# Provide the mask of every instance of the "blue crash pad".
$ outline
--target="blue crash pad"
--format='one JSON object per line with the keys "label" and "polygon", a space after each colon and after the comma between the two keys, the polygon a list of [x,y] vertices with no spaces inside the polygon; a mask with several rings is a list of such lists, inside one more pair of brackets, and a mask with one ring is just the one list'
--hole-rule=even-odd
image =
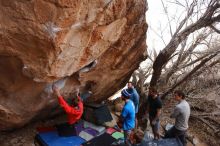
{"label": "blue crash pad", "polygon": [[48,132],[40,133],[36,135],[36,139],[41,146],[80,146],[81,144],[85,142],[86,141],[78,136],[62,137],[59,136],[57,132],[58,131],[50,131],[52,132]]}

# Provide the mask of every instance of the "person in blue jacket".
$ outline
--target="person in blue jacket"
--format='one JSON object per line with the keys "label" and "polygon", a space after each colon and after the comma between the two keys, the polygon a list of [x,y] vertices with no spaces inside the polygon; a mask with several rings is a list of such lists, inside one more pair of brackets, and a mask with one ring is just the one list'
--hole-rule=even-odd
{"label": "person in blue jacket", "polygon": [[125,88],[123,91],[122,89],[121,96],[122,100],[126,101],[125,102],[125,104],[122,110],[121,115],[121,120],[123,124],[122,123],[122,128],[124,132],[125,142],[125,144],[129,146],[131,145],[130,138],[131,133],[135,126],[135,107],[132,101],[129,99],[131,95],[129,93]]}
{"label": "person in blue jacket", "polygon": [[127,91],[131,94],[130,96],[130,100],[132,100],[134,104],[135,108],[136,119],[135,120],[135,128],[139,127],[138,126],[137,113],[138,113],[139,105],[139,98],[140,98],[138,93],[136,89],[134,87],[132,83],[133,82],[128,82],[127,85],[128,89],[127,87]]}

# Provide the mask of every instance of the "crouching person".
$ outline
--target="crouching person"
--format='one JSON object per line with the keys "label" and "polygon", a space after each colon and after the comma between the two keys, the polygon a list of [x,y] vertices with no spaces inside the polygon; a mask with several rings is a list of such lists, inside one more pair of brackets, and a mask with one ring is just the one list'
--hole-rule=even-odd
{"label": "crouching person", "polygon": [[130,146],[131,144],[130,138],[132,130],[134,129],[135,125],[135,107],[133,103],[129,98],[130,98],[130,95],[128,91],[124,89],[123,91],[122,89],[121,96],[122,100],[126,101],[125,102],[125,104],[122,110],[121,115],[121,120],[123,124],[122,123],[122,128],[124,132],[125,142],[126,145]]}
{"label": "crouching person", "polygon": [[183,92],[178,90],[174,92],[174,98],[180,103],[178,104],[177,104],[173,112],[170,117],[173,118],[175,118],[175,124],[170,130],[169,129],[165,135],[165,138],[168,138],[175,137],[179,139],[183,145],[184,146],[186,146],[186,140],[185,138],[186,132],[188,128],[188,122],[190,115],[190,107],[188,103],[185,99],[185,96]]}

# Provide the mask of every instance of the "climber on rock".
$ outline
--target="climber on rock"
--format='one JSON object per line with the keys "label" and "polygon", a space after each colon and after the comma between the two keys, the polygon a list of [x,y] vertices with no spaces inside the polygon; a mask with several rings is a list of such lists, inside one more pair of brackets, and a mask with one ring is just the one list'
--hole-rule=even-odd
{"label": "climber on rock", "polygon": [[83,113],[83,103],[79,95],[77,93],[77,97],[73,98],[73,100],[72,105],[69,105],[64,99],[61,95],[59,89],[55,86],[53,86],[53,90],[56,95],[57,95],[58,101],[60,105],[65,111],[68,117],[68,122],[70,125],[75,123],[79,120],[80,120]]}

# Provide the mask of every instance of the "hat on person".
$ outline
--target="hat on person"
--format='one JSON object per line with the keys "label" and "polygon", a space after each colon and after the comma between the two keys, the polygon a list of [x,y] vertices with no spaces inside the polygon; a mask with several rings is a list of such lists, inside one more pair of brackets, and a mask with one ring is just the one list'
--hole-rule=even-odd
{"label": "hat on person", "polygon": [[122,96],[126,98],[130,98],[130,94],[131,95],[126,89],[123,89],[121,93]]}

